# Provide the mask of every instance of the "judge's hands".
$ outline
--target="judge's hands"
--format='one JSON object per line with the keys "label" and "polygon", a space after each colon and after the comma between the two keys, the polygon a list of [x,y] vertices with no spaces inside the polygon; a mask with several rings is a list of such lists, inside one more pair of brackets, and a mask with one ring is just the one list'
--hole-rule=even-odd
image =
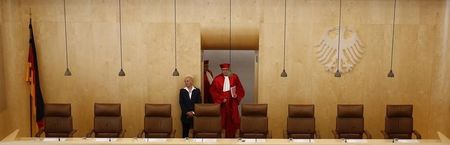
{"label": "judge's hands", "polygon": [[226,103],[227,101],[227,99],[225,99],[224,98],[223,103]]}
{"label": "judge's hands", "polygon": [[232,86],[234,87],[230,87],[232,88],[230,89],[232,98],[237,98],[236,90],[236,86]]}
{"label": "judge's hands", "polygon": [[194,115],[193,111],[190,111],[186,113],[186,114],[188,118],[192,118]]}

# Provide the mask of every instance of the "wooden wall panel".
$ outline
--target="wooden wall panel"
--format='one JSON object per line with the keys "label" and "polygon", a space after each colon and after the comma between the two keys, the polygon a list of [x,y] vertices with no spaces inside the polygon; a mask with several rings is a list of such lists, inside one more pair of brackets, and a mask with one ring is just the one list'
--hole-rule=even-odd
{"label": "wooden wall panel", "polygon": [[428,115],[429,118],[433,118],[436,116],[443,116],[439,119],[430,119],[434,125],[430,126],[431,130],[441,130],[445,134],[450,134],[450,125],[447,123],[450,119],[450,115],[448,115],[450,110],[450,96],[449,98],[450,90],[447,88],[450,88],[450,75],[447,74],[450,70],[450,57],[449,36],[450,28],[449,30],[450,15],[449,11],[450,5],[450,1],[446,1],[446,13],[444,16],[444,22],[442,28],[445,33],[442,37],[444,41],[440,43],[443,46],[442,49],[435,50],[439,57],[434,63],[432,70],[436,73],[433,77],[432,91],[431,95],[435,97],[430,97],[430,101],[432,102],[432,107],[433,111],[430,111]]}
{"label": "wooden wall panel", "polygon": [[[325,71],[324,67],[317,61],[315,45],[319,44],[324,31],[338,25],[338,0],[288,0],[286,59],[287,78],[279,77],[282,70],[283,60],[283,28],[284,0],[233,0],[232,14],[233,28],[233,45],[236,49],[255,48],[259,49],[257,83],[258,103],[269,103],[269,126],[275,138],[281,137],[286,124],[287,104],[307,103],[316,105],[317,127],[323,138],[332,138],[331,129],[335,128],[336,104],[365,104],[366,128],[377,138],[381,138],[380,130],[384,128],[385,104],[414,104],[415,128],[422,132],[425,138],[437,138],[435,131],[441,131],[450,136],[450,114],[449,84],[450,80],[450,54],[448,43],[450,6],[448,0],[398,0],[394,63],[395,78],[386,78],[389,69],[392,26],[392,0],[343,0],[343,25],[356,30],[365,46],[363,57],[351,72],[343,74],[342,78],[335,78],[333,74]],[[183,85],[182,80],[184,75],[191,74],[196,78],[196,85],[200,87],[201,65],[201,49],[228,47],[229,0],[186,0],[178,1],[178,58],[178,67],[181,77],[170,76],[174,68],[173,17],[173,0],[123,0],[123,62],[127,77],[117,77],[120,66],[117,1],[105,0],[67,0],[67,26],[69,53],[69,63],[73,76],[64,78],[65,65],[63,0],[45,0],[41,1],[25,0],[0,0],[2,11],[0,36],[1,40],[4,90],[7,101],[6,109],[0,113],[0,118],[9,117],[5,120],[0,119],[0,137],[15,128],[26,130],[20,135],[27,136],[28,124],[28,88],[23,80],[28,44],[28,10],[32,8],[44,96],[48,103],[72,103],[75,128],[80,129],[76,136],[84,136],[92,126],[93,102],[123,103],[124,127],[128,130],[127,137],[132,137],[142,128],[144,103],[172,103],[175,128],[180,136],[181,128],[179,118],[178,91]],[[10,127],[3,124],[15,124]]]}
{"label": "wooden wall panel", "polygon": [[[1,44],[4,44],[3,30],[3,20],[4,10],[3,5],[5,5],[3,1],[0,1],[0,115],[3,119],[3,115],[1,114],[4,114],[6,107],[6,97],[4,91],[4,74],[3,67],[4,69],[3,57],[4,59],[3,52],[3,47],[5,47]],[[0,130],[5,130],[4,124],[6,124],[2,121],[0,121]],[[5,134],[0,134],[0,137],[3,137],[4,135]]]}
{"label": "wooden wall panel", "polygon": [[19,9],[19,1],[9,0],[1,0],[0,5],[1,9],[0,34],[0,50],[2,54],[1,57],[1,65],[3,69],[0,80],[3,84],[3,93],[2,95],[4,103],[4,109],[0,110],[0,137],[4,137],[15,129],[19,129],[23,130],[18,135],[24,136],[29,135],[29,93],[26,88],[27,88],[25,81],[25,65],[27,60],[28,44],[28,30],[27,21],[22,21],[20,17],[22,13],[21,9]]}
{"label": "wooden wall panel", "polygon": [[[3,55],[3,45],[0,45],[0,112],[5,110],[6,106],[6,98],[4,94],[4,79],[3,64],[3,60],[4,56]],[[3,7],[0,7],[0,40],[0,44],[1,44],[5,43],[3,41],[4,39],[2,33],[3,35]],[[3,1],[0,1],[0,5],[3,5]],[[0,123],[0,129],[2,125]]]}
{"label": "wooden wall panel", "polygon": [[[94,1],[67,1],[68,19],[68,47],[72,77],[66,77],[62,76],[64,69],[64,34],[63,21],[54,20],[59,17],[50,16],[58,11],[48,12],[47,7],[53,7],[63,4],[59,1],[48,1],[37,6],[35,13],[40,16],[38,24],[39,46],[47,48],[49,52],[39,51],[45,59],[41,68],[43,73],[42,83],[46,84],[43,88],[48,103],[54,103],[63,102],[72,103],[75,126],[81,132],[76,136],[82,136],[92,128],[93,112],[93,106],[94,102],[113,103],[122,103],[124,128],[129,132],[125,135],[133,138],[143,127],[144,103],[167,103],[172,104],[173,123],[180,134],[180,129],[178,97],[178,89],[183,86],[183,76],[188,74],[193,75],[196,79],[200,78],[200,25],[193,23],[179,23],[177,27],[177,56],[178,66],[181,76],[177,77],[171,76],[174,66],[174,26],[172,21],[157,23],[141,19],[133,19],[135,14],[137,18],[147,14],[143,11],[131,11],[139,7],[150,4],[142,2],[123,1],[122,14],[123,61],[124,69],[126,73],[126,77],[118,77],[120,66],[119,29],[117,5],[116,1]],[[171,13],[160,12],[158,14],[173,18]],[[194,83],[199,87],[200,81]]]}
{"label": "wooden wall panel", "polygon": [[[288,13],[286,63],[288,78],[279,78],[282,69],[283,45],[282,41],[283,33],[282,19],[269,24],[263,24],[260,38],[259,103],[269,103],[269,109],[270,127],[276,137],[281,137],[286,124],[287,104],[306,103],[316,104],[317,127],[323,137],[328,138],[332,137],[331,129],[335,128],[336,104],[365,104],[366,128],[377,138],[382,137],[379,131],[384,128],[385,104],[414,104],[415,128],[421,131],[425,138],[437,138],[436,131],[446,131],[437,126],[444,126],[430,123],[434,120],[443,120],[448,121],[448,115],[436,115],[449,113],[449,109],[438,109],[449,105],[436,106],[440,99],[445,99],[449,94],[432,95],[433,88],[439,81],[433,78],[437,75],[437,71],[447,72],[446,68],[435,66],[439,63],[443,63],[441,51],[449,48],[442,45],[443,37],[447,32],[442,32],[444,19],[446,1],[438,1],[402,0],[398,1],[397,25],[396,32],[397,33],[394,58],[394,70],[397,78],[392,79],[386,77],[389,67],[392,14],[392,1],[383,0],[379,1],[370,1],[347,0],[343,1],[343,17],[342,22],[344,26],[356,29],[365,46],[362,60],[355,67],[351,72],[344,74],[342,78],[335,78],[333,74],[326,72],[322,66],[317,60],[314,46],[320,42],[324,30],[338,25],[338,1],[315,1],[301,0],[297,1],[289,1]],[[283,1],[267,0],[267,6],[280,8],[271,13],[264,14],[264,19],[277,19],[283,11]],[[445,88],[436,92],[442,93]]]}

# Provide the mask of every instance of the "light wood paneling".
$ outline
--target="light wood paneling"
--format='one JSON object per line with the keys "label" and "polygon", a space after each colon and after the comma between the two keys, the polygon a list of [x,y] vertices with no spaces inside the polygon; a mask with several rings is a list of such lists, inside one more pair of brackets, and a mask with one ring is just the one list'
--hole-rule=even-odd
{"label": "light wood paneling", "polygon": [[21,9],[19,9],[19,1],[9,0],[1,0],[0,4],[1,10],[0,17],[1,15],[0,24],[0,38],[1,65],[3,69],[0,80],[3,84],[3,94],[0,94],[5,104],[4,109],[0,110],[0,137],[4,137],[8,134],[16,129],[20,129],[22,130],[19,135],[24,136],[29,135],[29,93],[26,88],[27,88],[25,81],[25,66],[27,58],[28,46],[28,27],[26,21],[22,21],[20,16],[23,14]]}
{"label": "light wood paneling", "polygon": [[[3,62],[3,57],[4,59],[3,52],[3,45],[1,45],[1,44],[5,43],[3,41],[3,7],[0,7],[0,108],[0,112],[4,111],[6,107],[6,99],[4,93],[4,79]],[[3,1],[0,1],[0,5],[2,5]],[[0,124],[0,128],[2,128],[2,124]]]}
{"label": "light wood paneling", "polygon": [[[343,25],[356,29],[365,46],[362,60],[350,73],[344,74],[342,78],[335,78],[333,74],[326,72],[317,60],[314,46],[319,43],[324,30],[336,26],[338,22],[338,1],[326,0],[312,1],[306,0],[288,1],[288,25],[286,59],[288,78],[279,78],[283,63],[282,20],[262,24],[260,38],[259,103],[269,103],[269,109],[270,127],[274,133],[274,137],[280,137],[286,125],[287,105],[298,103],[310,103],[316,105],[317,126],[323,138],[332,138],[331,129],[335,128],[336,104],[365,104],[366,128],[377,138],[382,137],[379,131],[384,128],[385,104],[414,104],[415,128],[422,132],[425,138],[437,138],[436,130],[444,131],[444,124],[438,120],[449,121],[447,115],[436,115],[440,114],[449,114],[448,102],[436,101],[448,98],[448,93],[444,95],[448,85],[439,83],[442,81],[448,81],[448,78],[434,79],[437,75],[446,76],[437,72],[447,72],[441,52],[449,48],[442,45],[445,40],[441,37],[448,32],[442,31],[444,19],[446,1],[433,0],[429,1],[413,0],[399,0],[398,5],[395,53],[394,58],[394,70],[397,78],[392,79],[386,77],[389,68],[390,46],[393,1],[383,0],[343,0]],[[264,14],[264,19],[277,19],[282,12],[283,1],[269,0],[265,1],[268,8],[278,8],[275,12]],[[432,94],[435,85],[445,87],[436,94]]]}
{"label": "light wood paneling", "polygon": [[[3,47],[5,47],[1,44],[4,44],[3,33],[3,17],[4,11],[3,13],[4,7],[3,9],[4,2],[2,1],[0,1],[0,114],[1,118],[3,118],[6,107],[6,97],[4,91],[4,76],[3,65],[4,67],[3,58],[4,60],[3,51]],[[1,132],[2,132],[6,131],[4,125],[5,123],[2,121],[0,121],[0,128]],[[6,134],[0,133],[0,137],[2,137],[6,136]]]}
{"label": "light wood paneling", "polygon": [[[138,133],[143,126],[144,103],[167,103],[172,104],[173,123],[180,134],[180,129],[178,97],[178,89],[183,86],[183,75],[192,74],[196,79],[200,78],[200,25],[192,23],[179,23],[177,27],[177,54],[178,68],[182,77],[175,77],[171,76],[174,66],[174,26],[172,22],[155,23],[137,19],[130,19],[137,15],[145,15],[145,13],[129,13],[137,6],[145,4],[125,0],[123,6],[123,22],[122,26],[123,38],[123,64],[127,77],[117,77],[120,68],[119,37],[116,1],[94,1],[67,1],[68,15],[68,41],[70,64],[73,77],[63,77],[64,65],[64,39],[63,22],[54,19],[62,16],[52,17],[58,10],[49,13],[47,7],[54,7],[63,3],[59,1],[47,1],[37,6],[36,12],[40,20],[37,25],[38,45],[49,50],[48,53],[40,51],[43,63],[41,67],[43,88],[47,103],[56,102],[72,103],[75,128],[80,129],[78,136],[83,135],[92,128],[93,112],[93,106],[94,102],[121,103],[123,109],[124,127],[128,132],[126,136],[132,137]],[[170,13],[157,12],[161,15],[172,17]],[[200,81],[194,83],[199,86]]]}
{"label": "light wood paneling", "polygon": [[[343,0],[343,25],[356,30],[365,46],[362,59],[351,72],[343,74],[343,78],[336,78],[317,61],[314,45],[319,43],[324,31],[338,24],[338,0],[288,0],[287,19],[286,68],[289,78],[279,78],[282,69],[283,59],[283,28],[284,0],[233,0],[232,14],[233,28],[233,45],[238,49],[259,49],[258,64],[258,103],[269,103],[270,130],[276,138],[281,137],[286,124],[287,104],[308,103],[316,105],[317,127],[323,138],[332,138],[331,131],[335,126],[336,104],[365,104],[366,128],[377,138],[381,138],[380,130],[384,128],[385,104],[414,104],[415,128],[423,134],[425,138],[437,138],[436,131],[441,131],[450,136],[450,101],[449,97],[450,67],[450,51],[448,45],[450,7],[447,0],[398,0],[396,35],[394,61],[395,78],[386,78],[389,67],[392,26],[392,0]],[[128,131],[127,136],[132,137],[142,128],[144,103],[172,103],[175,128],[181,133],[178,102],[178,89],[183,86],[182,77],[171,77],[174,63],[173,44],[173,0],[123,0],[123,54],[126,77],[117,77],[120,65],[117,0],[66,0],[67,6],[69,61],[73,76],[65,77],[63,5],[63,0],[42,0],[38,1],[26,0],[1,0],[0,39],[3,56],[3,85],[6,101],[6,109],[0,113],[1,118],[9,117],[5,120],[0,118],[0,136],[16,127],[28,131],[28,88],[23,80],[28,46],[28,10],[32,8],[41,74],[41,81],[46,103],[72,103],[75,128],[80,129],[76,136],[83,136],[92,126],[93,102],[117,102],[123,104],[124,126]],[[178,68],[181,75],[192,74],[196,79],[196,85],[200,87],[201,67],[201,48],[207,49],[228,48],[229,0],[179,0],[177,13],[178,21]],[[21,132],[22,137],[28,132]]]}
{"label": "light wood paneling", "polygon": [[[143,5],[151,5],[142,1],[123,1],[122,25],[123,39],[123,64],[127,77],[117,77],[120,67],[119,30],[117,1],[104,1],[92,0],[90,1],[67,1],[68,24],[67,24],[69,55],[69,64],[73,73],[72,77],[63,77],[65,64],[64,59],[64,31],[61,13],[62,1],[47,1],[34,5],[34,12],[39,18],[37,25],[38,46],[46,49],[49,51],[38,51],[42,58],[41,73],[44,94],[48,103],[72,103],[75,128],[79,129],[77,136],[82,136],[92,128],[93,112],[93,106],[94,102],[115,103],[122,103],[124,128],[129,132],[125,136],[134,137],[143,127],[144,103],[167,103],[172,104],[172,111],[174,127],[180,131],[178,96],[178,89],[183,86],[183,75],[192,74],[196,79],[200,78],[200,25],[193,23],[179,23],[177,27],[177,56],[178,66],[181,76],[177,77],[171,76],[174,66],[174,24],[170,21],[159,23],[132,18],[147,15],[144,11],[132,11]],[[160,17],[173,17],[172,13],[159,12]],[[200,81],[194,83],[199,87]]]}

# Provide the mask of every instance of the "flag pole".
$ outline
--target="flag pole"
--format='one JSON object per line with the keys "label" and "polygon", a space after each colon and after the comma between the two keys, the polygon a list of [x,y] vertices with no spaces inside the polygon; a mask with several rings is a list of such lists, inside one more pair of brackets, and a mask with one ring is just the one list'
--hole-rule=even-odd
{"label": "flag pole", "polygon": [[[33,106],[32,101],[32,97],[30,94],[29,103],[30,101],[29,106],[29,117],[30,117],[29,121],[30,133],[30,137],[34,136],[33,135],[33,117],[32,113],[33,115],[32,109],[33,111],[32,106]],[[29,23],[30,37],[30,41],[31,41],[32,25],[32,20],[31,16],[32,18],[31,7],[29,10]],[[29,46],[30,44],[32,42],[29,42]]]}
{"label": "flag pole", "polygon": [[31,128],[33,128],[32,123],[33,125],[32,121],[33,123],[32,118],[32,98],[30,94],[30,100],[29,98],[30,103],[29,108],[30,106],[29,112],[30,110],[30,116],[29,114],[30,120],[29,119],[30,131],[30,137],[33,137],[33,131],[32,133],[33,129]]}

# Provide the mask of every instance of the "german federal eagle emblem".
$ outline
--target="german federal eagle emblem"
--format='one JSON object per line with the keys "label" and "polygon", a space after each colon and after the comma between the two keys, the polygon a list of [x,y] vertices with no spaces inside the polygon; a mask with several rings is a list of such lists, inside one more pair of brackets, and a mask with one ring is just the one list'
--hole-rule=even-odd
{"label": "german federal eagle emblem", "polygon": [[317,49],[317,53],[318,61],[323,64],[327,72],[335,73],[338,67],[341,73],[345,73],[350,72],[357,63],[361,60],[363,52],[365,52],[361,49],[365,47],[359,38],[355,30],[349,29],[342,26],[341,35],[341,40],[340,44],[341,46],[338,51],[338,39],[339,27],[335,27],[326,31],[322,37],[320,44],[315,46]]}

